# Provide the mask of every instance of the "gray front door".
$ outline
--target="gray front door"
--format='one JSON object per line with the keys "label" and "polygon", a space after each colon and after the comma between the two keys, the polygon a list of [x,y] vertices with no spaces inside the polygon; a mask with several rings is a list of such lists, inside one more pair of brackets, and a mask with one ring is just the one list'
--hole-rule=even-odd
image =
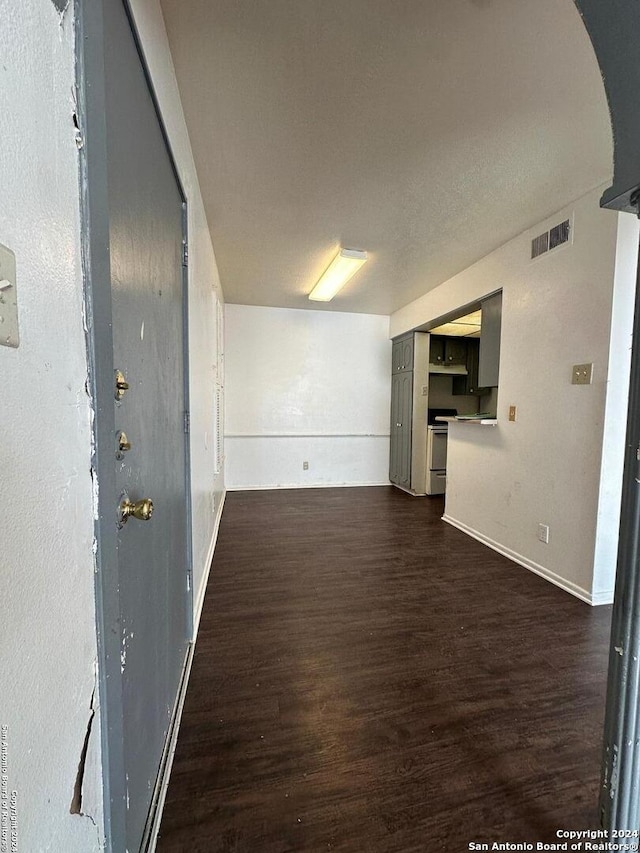
{"label": "gray front door", "polygon": [[[186,453],[185,271],[183,266],[184,200],[128,14],[122,0],[84,5],[85,43],[83,61],[95,76],[86,78],[89,206],[92,242],[91,275],[95,316],[98,488],[100,516],[98,565],[100,576],[102,691],[107,824],[110,851],[137,853],[141,850],[188,650],[189,615],[188,499]],[[120,522],[119,507],[150,498],[154,511],[148,520],[132,516]],[[107,247],[103,281],[99,281],[100,238]],[[101,7],[101,33],[92,31],[88,23]],[[116,370],[128,386],[117,393]],[[95,58],[97,50],[103,55],[103,69]],[[102,136],[91,133],[92,127],[102,128]]]}
{"label": "gray front door", "polygon": [[115,47],[106,56],[106,111],[114,368],[121,371],[130,387],[115,405],[116,430],[124,432],[132,446],[116,464],[117,491],[134,502],[149,496],[155,509],[149,522],[132,518],[118,530],[118,559],[120,570],[121,663],[124,749],[127,796],[127,849],[139,850],[187,651],[187,574],[184,369],[183,362],[183,200],[131,28],[121,1],[107,4],[106,41]]}

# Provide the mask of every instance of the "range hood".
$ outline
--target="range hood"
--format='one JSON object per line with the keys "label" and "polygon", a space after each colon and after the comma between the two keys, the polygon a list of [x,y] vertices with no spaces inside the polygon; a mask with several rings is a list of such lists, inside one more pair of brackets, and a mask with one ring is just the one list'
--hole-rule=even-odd
{"label": "range hood", "polygon": [[439,363],[429,363],[428,370],[430,374],[461,375],[468,375],[468,371],[465,365],[450,365]]}

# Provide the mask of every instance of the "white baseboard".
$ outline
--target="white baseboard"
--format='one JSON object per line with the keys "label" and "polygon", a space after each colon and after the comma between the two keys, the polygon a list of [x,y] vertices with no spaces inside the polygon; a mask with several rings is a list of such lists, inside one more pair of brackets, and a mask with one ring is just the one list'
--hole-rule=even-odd
{"label": "white baseboard", "polygon": [[272,484],[227,486],[227,491],[252,491],[257,490],[302,489],[333,488],[351,488],[381,486],[388,486],[392,484],[388,481],[347,483],[343,482],[329,483],[310,483]]}
{"label": "white baseboard", "polygon": [[211,540],[207,555],[204,572],[200,588],[197,593],[194,609],[192,642],[196,642],[201,617],[214,553],[217,541],[221,519],[227,491],[225,488],[217,511]]}
{"label": "white baseboard", "polygon": [[152,826],[149,835],[149,840],[145,849],[146,853],[155,853],[160,825],[174,757],[183,709],[187,691],[195,646],[211,565],[216,544],[226,495],[226,490],[222,496],[216,515],[212,537],[207,555],[205,568],[201,585],[195,605],[193,636],[190,644],[179,692],[174,710],[158,784],[159,792],[156,797]]}
{"label": "white baseboard", "polygon": [[194,653],[194,644],[190,642],[188,650],[178,693],[173,711],[155,791],[152,801],[151,820],[146,831],[142,849],[147,853],[155,853],[157,845],[159,831],[175,753],[180,725]]}
{"label": "white baseboard", "polygon": [[558,575],[551,570],[544,567],[510,549],[472,528],[468,525],[453,518],[445,513],[442,517],[443,521],[460,530],[488,547],[545,579],[592,606],[611,603],[613,599],[613,592],[598,593],[593,596],[589,591]]}

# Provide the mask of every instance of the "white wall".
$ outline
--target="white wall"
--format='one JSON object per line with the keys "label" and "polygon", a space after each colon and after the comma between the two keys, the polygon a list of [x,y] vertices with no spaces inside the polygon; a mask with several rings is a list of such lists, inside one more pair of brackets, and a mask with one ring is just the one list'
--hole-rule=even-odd
{"label": "white wall", "polygon": [[[611,600],[615,571],[615,533],[621,486],[620,426],[607,435],[605,460],[602,455],[605,414],[610,427],[623,416],[628,383],[629,305],[634,290],[638,227],[634,219],[599,209],[599,190],[594,191],[391,316],[393,336],[467,304],[498,288],[503,287],[503,317],[497,428],[455,424],[449,433],[447,519],[581,597],[595,603]],[[530,238],[575,212],[573,245],[559,248],[531,262]],[[592,386],[571,386],[571,365],[585,362],[594,362],[594,377]],[[536,539],[538,522],[551,525],[550,543],[546,545]],[[616,304],[611,370],[608,356],[615,280]],[[517,422],[507,422],[508,405],[517,405]],[[603,532],[596,561],[596,527],[599,518]],[[601,467],[606,473],[606,487],[600,490]]]}
{"label": "white wall", "polygon": [[72,92],[75,80],[73,19],[68,12],[62,18],[49,0],[0,0],[0,114],[2,118],[0,153],[0,241],[16,253],[21,342],[18,349],[0,348],[1,418],[0,468],[2,479],[0,518],[0,725],[6,726],[8,791],[17,791],[18,850],[87,853],[101,849],[102,826],[99,753],[99,721],[94,719],[83,807],[90,817],[69,814],[74,785],[90,714],[96,663],[90,409],[85,387],[87,376],[82,304],[83,293],[79,233],[78,153],[74,137]]}
{"label": "white wall", "polygon": [[617,241],[608,372],[600,489],[594,565],[593,592],[595,600],[610,600],[613,583],[612,569],[616,564],[620,516],[621,480],[624,461],[627,412],[635,295],[634,285],[638,260],[638,234],[640,226],[636,217],[629,215],[620,215]]}
{"label": "white wall", "polygon": [[[225,306],[225,365],[227,380],[225,419],[227,487],[231,489],[373,484],[388,483],[390,380],[390,352],[388,317],[383,316],[233,305]],[[303,471],[303,461],[309,461],[309,471]]]}
{"label": "white wall", "polygon": [[194,596],[196,622],[202,605],[207,576],[224,497],[224,470],[216,473],[215,456],[214,392],[216,384],[222,382],[224,373],[222,363],[218,363],[216,299],[223,300],[216,263],[210,236],[161,10],[158,0],[130,0],[133,14],[177,167],[188,202],[189,264],[189,332],[192,494],[193,522]]}

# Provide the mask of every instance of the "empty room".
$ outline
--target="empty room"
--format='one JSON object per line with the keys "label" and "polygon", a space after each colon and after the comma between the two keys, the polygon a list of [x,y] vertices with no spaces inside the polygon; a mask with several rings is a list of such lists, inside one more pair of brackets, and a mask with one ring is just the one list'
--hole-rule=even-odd
{"label": "empty room", "polygon": [[2,642],[0,646],[0,849],[8,851],[212,853],[391,853],[478,850],[637,850],[640,837],[640,583],[640,315],[635,306],[639,240],[640,10],[635,0],[541,0],[533,6],[500,0],[299,0],[27,0],[19,6],[0,0],[4,131],[0,223],[0,355],[3,383]]}

